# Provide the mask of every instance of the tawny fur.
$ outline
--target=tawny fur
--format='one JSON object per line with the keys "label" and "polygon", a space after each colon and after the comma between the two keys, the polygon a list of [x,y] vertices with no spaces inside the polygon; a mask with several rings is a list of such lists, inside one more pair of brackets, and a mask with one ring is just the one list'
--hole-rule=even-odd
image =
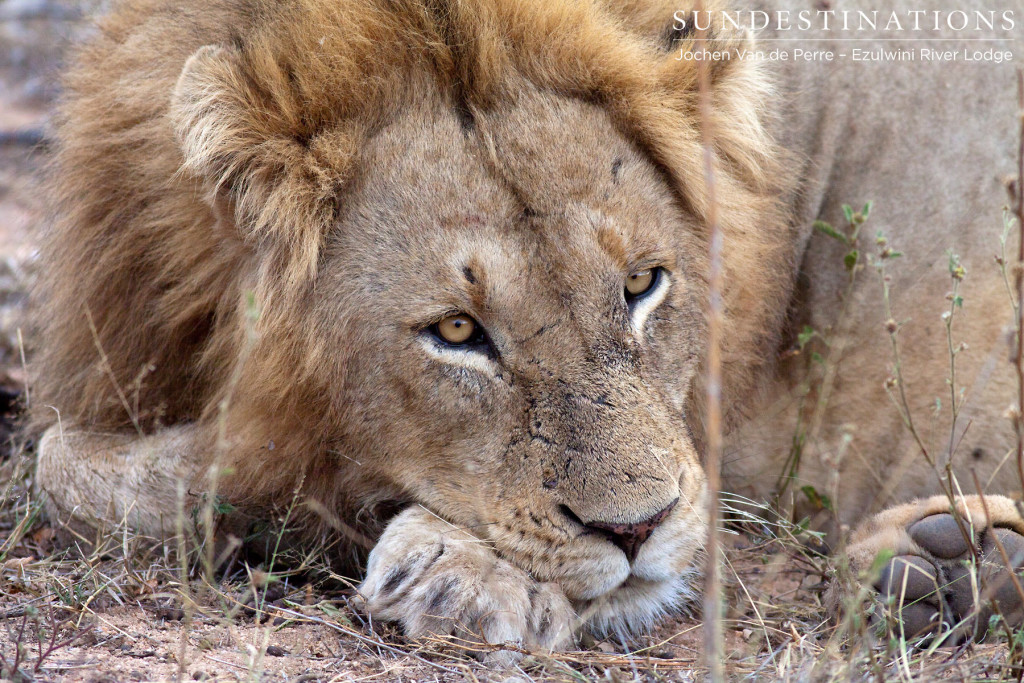
{"label": "tawny fur", "polygon": [[[737,57],[750,40],[717,27],[707,49],[732,56],[710,64],[710,121],[698,114],[697,62],[675,59],[695,38],[671,28],[678,6],[659,0],[617,3],[528,0],[250,2],[124,2],[114,6],[68,76],[50,181],[55,219],[42,245],[35,427],[43,430],[37,483],[58,513],[101,516],[107,508],[148,529],[163,528],[179,470],[191,473],[191,495],[203,491],[211,463],[221,468],[220,492],[241,505],[272,506],[298,501],[305,521],[339,528],[355,541],[362,523],[375,534],[389,517],[375,506],[415,504],[370,558],[369,604],[422,625],[425,588],[476,576],[481,606],[527,576],[546,585],[562,622],[584,607],[599,628],[642,628],[684,598],[703,534],[706,491],[698,454],[707,323],[709,189],[705,184],[702,125],[713,131],[713,172],[724,244],[725,402],[733,423],[724,470],[729,486],[763,499],[784,469],[802,404],[803,357],[776,366],[787,318],[835,333],[837,393],[787,484],[790,497],[805,483],[830,492],[840,508],[830,521],[857,522],[891,500],[935,492],[935,481],[894,411],[883,413],[888,356],[875,283],[862,276],[847,295],[842,243],[810,232],[814,218],[838,221],[840,203],[878,200],[909,256],[891,282],[896,293],[948,287],[943,251],[951,238],[990,308],[1004,295],[997,273],[977,267],[991,258],[1005,131],[989,132],[994,115],[1006,108],[992,87],[955,101],[929,79],[865,89],[858,69],[779,66],[785,90],[776,94],[756,61]],[[1007,377],[993,377],[994,349],[959,364],[976,462],[937,450],[961,481],[976,464],[994,494],[1016,486],[1001,470],[1012,430],[1000,419]],[[929,411],[945,375],[949,353],[941,334],[924,324],[903,330],[907,376],[929,388],[914,395],[914,410]],[[477,315],[505,356],[454,356],[423,334],[442,304]],[[853,560],[862,569],[880,549],[912,553],[908,526],[946,504],[934,498],[875,517],[857,538]],[[449,524],[489,545],[454,544],[452,556],[394,603],[386,587],[396,567],[444,544]],[[622,298],[622,282],[638,264],[664,266],[671,286],[636,330]],[[634,562],[584,523],[637,524],[675,505]],[[523,642],[556,643],[538,624],[527,589],[501,627]],[[948,303],[912,292],[894,303],[935,323]],[[892,97],[935,90],[929,121],[892,105]],[[964,332],[973,347],[991,347],[1001,321],[993,315]],[[993,522],[1021,530],[1019,516],[1009,500],[993,497]],[[922,126],[949,142],[921,154]],[[980,89],[995,69],[957,79]],[[844,296],[852,297],[849,320],[836,320]],[[477,613],[475,604],[452,607],[455,619]],[[499,587],[481,588],[496,565]]]}
{"label": "tawny fur", "polygon": [[[696,64],[675,60],[666,40],[675,4],[646,3],[642,13],[594,4],[533,1],[350,3],[305,0],[292,3],[262,2],[122,3],[106,18],[68,76],[51,183],[55,221],[43,244],[44,278],[38,293],[46,312],[37,362],[37,406],[56,406],[65,422],[100,429],[151,429],[187,421],[228,420],[237,487],[256,498],[289,496],[301,476],[313,494],[332,504],[337,491],[314,491],[325,464],[325,445],[338,434],[338,406],[327,399],[343,384],[336,349],[324,348],[309,293],[322,275],[322,247],[360,174],[360,150],[365,140],[402,110],[405,83],[427,78],[456,105],[487,114],[515,101],[525,85],[601,105],[624,135],[635,141],[670,179],[680,201],[699,220],[708,207],[697,115]],[[726,239],[729,396],[739,396],[755,371],[772,357],[793,274],[792,235],[780,210],[778,157],[761,124],[766,84],[752,62],[713,64],[717,191],[728,198],[719,216]],[[715,36],[715,49],[735,50],[742,36]],[[38,423],[52,424],[54,412],[41,408]],[[232,400],[226,416],[218,406],[230,392]],[[251,324],[251,300],[260,314]],[[767,282],[757,271],[775,273]]]}

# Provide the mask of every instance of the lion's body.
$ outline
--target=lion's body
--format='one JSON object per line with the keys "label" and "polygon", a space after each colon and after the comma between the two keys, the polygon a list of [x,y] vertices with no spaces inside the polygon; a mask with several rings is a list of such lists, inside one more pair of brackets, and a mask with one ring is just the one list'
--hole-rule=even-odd
{"label": "lion's body", "polygon": [[[797,44],[807,50],[834,50],[835,63],[778,64],[780,115],[776,137],[800,159],[798,199],[793,205],[796,223],[806,228],[789,341],[791,349],[805,324],[827,337],[833,350],[813,340],[801,356],[784,361],[731,439],[724,470],[730,490],[762,498],[785,471],[802,403],[804,431],[808,436],[794,489],[799,518],[817,511],[799,489],[808,484],[836,500],[842,523],[852,525],[891,504],[937,493],[940,484],[886,390],[886,380],[895,374],[881,279],[871,263],[877,256],[876,233],[881,230],[901,257],[887,263],[893,317],[898,324],[905,388],[915,425],[939,471],[944,471],[952,442],[954,471],[964,493],[975,493],[972,470],[988,494],[1021,491],[1011,453],[1015,440],[1006,411],[1015,400],[1015,376],[1009,363],[1013,308],[998,264],[1008,181],[1016,172],[1017,124],[1014,65],[984,62],[852,61],[852,50],[861,44],[830,41]],[[859,208],[871,200],[875,207],[858,245],[863,265],[851,290],[842,258],[851,248],[809,227],[818,218],[844,229],[843,203]],[[968,273],[959,290],[965,304],[953,314],[952,345],[968,345],[956,358],[957,401],[963,401],[951,443],[950,354],[943,315],[951,310],[947,295],[953,288],[947,251],[959,256]],[[809,397],[801,403],[811,351],[821,354],[836,373],[825,381],[816,370]],[[924,42],[865,43],[862,52],[910,50],[917,54]],[[1006,246],[1006,260],[1015,258],[1017,241],[1012,233]],[[858,37],[907,36],[891,32],[857,33]],[[916,8],[911,2],[885,8],[899,13]],[[962,38],[948,29],[929,37]],[[829,34],[808,32],[801,37],[827,39]],[[970,33],[1005,39],[1006,32]],[[961,9],[990,11],[982,2]],[[973,44],[953,41],[952,47],[964,51]]]}
{"label": "lion's body", "polygon": [[[115,8],[69,74],[54,163],[55,224],[45,239],[37,404],[58,408],[67,441],[51,426],[41,448],[39,482],[58,514],[83,505],[94,458],[104,458],[93,516],[120,495],[113,514],[156,534],[175,502],[173,479],[186,471],[197,491],[211,463],[227,471],[218,489],[236,503],[258,506],[306,502],[307,517],[379,534],[378,506],[420,503],[434,518],[403,512],[374,552],[367,581],[372,608],[420,633],[431,625],[414,620],[441,593],[410,590],[399,604],[386,595],[398,577],[383,558],[423,558],[442,518],[493,543],[498,554],[465,544],[465,563],[500,562],[466,594],[486,596],[488,581],[543,581],[546,604],[557,613],[603,597],[602,619],[642,626],[679,598],[702,535],[703,478],[698,457],[706,332],[708,191],[705,185],[697,64],[673,58],[693,33],[672,30],[673,3],[646,3],[451,2],[126,2]],[[895,245],[909,255],[893,277],[895,315],[921,321],[901,333],[910,385],[922,376],[915,411],[944,392],[944,249],[958,249],[970,272],[966,311],[998,308],[956,328],[973,348],[958,364],[958,383],[971,389],[963,415],[975,420],[962,449],[983,448],[987,475],[1007,448],[1005,375],[986,366],[1007,309],[989,259],[998,243],[1005,134],[954,132],[958,115],[1012,124],[1005,69],[971,75],[972,101],[910,96],[906,83],[848,91],[883,68],[783,72],[775,100],[763,71],[750,60],[709,65],[718,221],[725,239],[725,399],[735,428],[724,471],[737,490],[760,498],[771,493],[792,440],[800,363],[779,362],[788,324],[833,325],[846,278],[836,246],[810,233],[812,219],[840,220],[839,203],[872,200]],[[876,482],[910,451],[882,389],[890,358],[871,272],[862,272],[854,293],[847,348],[820,438],[804,457],[798,481],[829,491],[829,457],[842,443],[842,424],[857,421],[838,499],[846,522],[887,501],[935,490],[914,472],[913,486],[880,492]],[[486,352],[447,347],[428,334],[451,311],[468,311],[487,329]],[[637,529],[653,519],[665,520],[633,564],[593,529]],[[661,269],[654,304],[624,304],[621,279],[637,269]],[[505,631],[539,644],[557,643],[544,626],[504,625]],[[773,144],[762,125],[774,103],[782,108],[773,125],[788,154]],[[719,32],[712,46],[726,51],[740,47],[740,37]],[[443,583],[442,562],[417,569]],[[151,478],[161,453],[167,456],[163,480]],[[924,144],[942,130],[951,144]],[[72,481],[84,494],[60,493]],[[134,506],[143,488],[151,504]]]}

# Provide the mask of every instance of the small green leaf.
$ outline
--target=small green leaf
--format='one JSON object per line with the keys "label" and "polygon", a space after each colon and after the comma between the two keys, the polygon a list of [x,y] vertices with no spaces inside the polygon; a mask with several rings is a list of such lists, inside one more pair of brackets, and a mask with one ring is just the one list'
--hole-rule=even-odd
{"label": "small green leaf", "polygon": [[328,602],[320,601],[315,607],[321,611],[329,617],[347,627],[354,629],[355,626],[346,613],[339,609],[334,605]]}
{"label": "small green leaf", "polygon": [[845,266],[848,271],[852,271],[858,262],[859,254],[858,250],[853,250],[846,254],[844,258],[844,262]]}
{"label": "small green leaf", "polygon": [[810,502],[820,509],[821,505],[820,504],[821,499],[816,490],[813,486],[809,485],[801,487],[801,491],[803,492]]}
{"label": "small green leaf", "polygon": [[828,496],[820,493],[811,485],[808,485],[801,488],[801,490],[815,508],[819,510],[823,509],[832,510],[832,503]]}
{"label": "small green leaf", "polygon": [[882,548],[875,557],[868,571],[868,576],[872,582],[876,578],[880,575],[882,571],[894,556],[895,552],[891,549],[887,548]]}
{"label": "small green leaf", "polygon": [[825,365],[825,361],[823,357],[817,352],[812,352],[811,357],[812,361],[819,364],[823,366]]}
{"label": "small green leaf", "polygon": [[853,222],[854,213],[853,208],[845,204],[841,206],[845,219],[848,224]]}
{"label": "small green leaf", "polygon": [[873,206],[873,201],[869,201],[865,203],[861,213],[866,220],[867,219]]}
{"label": "small green leaf", "polygon": [[833,227],[832,225],[824,221],[816,220],[813,224],[814,229],[828,236],[838,240],[846,244],[850,243],[847,236]]}
{"label": "small green leaf", "polygon": [[963,308],[963,297],[958,295],[953,298],[953,305],[959,308]]}
{"label": "small green leaf", "polygon": [[809,341],[815,337],[817,333],[812,327],[805,325],[802,330],[798,335],[798,347],[802,350]]}

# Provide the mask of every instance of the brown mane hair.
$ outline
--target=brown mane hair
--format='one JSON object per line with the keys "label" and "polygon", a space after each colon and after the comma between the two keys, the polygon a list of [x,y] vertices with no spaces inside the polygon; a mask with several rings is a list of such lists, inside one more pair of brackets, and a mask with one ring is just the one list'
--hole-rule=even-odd
{"label": "brown mane hair", "polygon": [[[334,378],[335,357],[302,323],[310,318],[308,293],[316,281],[324,237],[333,228],[348,185],[359,177],[361,144],[401,107],[404,82],[425,78],[481,117],[515,99],[519,84],[599,103],[670,179],[682,202],[699,217],[707,211],[697,101],[696,62],[675,59],[692,35],[669,41],[676,3],[525,0],[196,0],[174,2],[121,2],[100,22],[98,34],[81,52],[66,81],[66,93],[57,120],[57,150],[49,181],[54,217],[43,242],[41,283],[36,294],[44,316],[35,364],[38,427],[54,422],[53,405],[64,421],[100,429],[154,429],[157,425],[214,418],[226,396],[233,395],[229,418],[240,482],[266,488],[243,462],[274,433],[281,448],[299,458],[290,470],[315,475],[327,435],[345,413],[322,388]],[[791,230],[779,208],[782,185],[778,154],[762,127],[767,86],[756,65],[736,58],[712,64],[717,178],[727,262],[728,347],[725,356],[733,395],[772,357],[792,278]],[[746,43],[742,35],[714,35],[710,49],[734,53]],[[272,483],[280,491],[291,491],[295,478]]]}

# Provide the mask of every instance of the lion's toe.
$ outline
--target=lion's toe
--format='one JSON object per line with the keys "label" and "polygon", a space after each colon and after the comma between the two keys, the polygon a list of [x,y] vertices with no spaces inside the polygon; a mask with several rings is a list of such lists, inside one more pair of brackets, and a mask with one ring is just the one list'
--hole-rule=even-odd
{"label": "lion's toe", "polygon": [[910,525],[908,531],[912,539],[923,549],[936,557],[946,559],[956,559],[962,557],[970,551],[968,540],[957,521],[951,514],[942,513],[928,516]]}
{"label": "lion's toe", "polygon": [[1024,620],[1024,604],[1021,591],[1024,562],[1024,536],[1014,530],[997,527],[985,530],[981,535],[978,544],[978,562],[975,580],[966,557],[945,570],[949,579],[949,601],[960,615],[977,614],[976,637],[984,637],[992,616],[998,612],[1011,628],[1017,628]]}
{"label": "lion's toe", "polygon": [[884,567],[874,587],[885,604],[890,606],[891,614],[900,625],[906,637],[911,638],[933,635],[945,624],[943,617],[948,615],[940,590],[941,570],[926,558],[910,555],[897,555]]}
{"label": "lion's toe", "polygon": [[409,638],[447,637],[477,643],[482,658],[493,664],[511,664],[522,657],[522,651],[556,649],[571,639],[575,615],[573,607],[555,584],[537,582],[530,575],[498,556],[480,541],[419,510],[408,510],[392,522],[371,554],[366,578],[359,589],[363,609],[375,618],[399,623]]}
{"label": "lion's toe", "polygon": [[1024,536],[1012,529],[1001,527],[991,527],[975,534],[965,525],[961,527],[951,514],[944,513],[929,516],[910,526],[909,532],[914,541],[925,551],[937,560],[940,571],[942,597],[961,629],[978,639],[985,637],[991,617],[998,611],[1012,628],[1021,624],[1024,613],[1018,574],[1024,562]]}

